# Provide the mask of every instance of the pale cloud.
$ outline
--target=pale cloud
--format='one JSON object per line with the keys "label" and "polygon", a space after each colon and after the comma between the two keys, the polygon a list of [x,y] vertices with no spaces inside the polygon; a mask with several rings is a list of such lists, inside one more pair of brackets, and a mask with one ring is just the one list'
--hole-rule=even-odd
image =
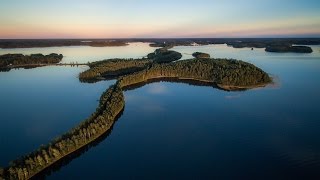
{"label": "pale cloud", "polygon": [[168,88],[163,84],[159,83],[156,83],[149,85],[147,89],[147,92],[151,94],[165,94],[169,92]]}

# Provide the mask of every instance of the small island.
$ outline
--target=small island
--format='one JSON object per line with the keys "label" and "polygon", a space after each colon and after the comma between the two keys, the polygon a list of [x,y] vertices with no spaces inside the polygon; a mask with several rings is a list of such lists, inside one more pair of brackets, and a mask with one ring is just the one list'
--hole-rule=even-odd
{"label": "small island", "polygon": [[311,47],[302,45],[300,44],[311,45],[319,44],[319,40],[305,39],[253,39],[251,40],[246,39],[242,40],[229,42],[227,44],[228,46],[232,46],[234,48],[250,48],[253,50],[252,48],[265,48],[265,51],[268,52],[285,53],[289,52],[300,53],[312,53],[313,51]]}
{"label": "small island", "polygon": [[311,53],[313,52],[312,48],[311,48],[307,46],[269,46],[267,47],[266,47],[265,51],[268,52],[273,52],[284,53],[288,52],[299,53]]}
{"label": "small island", "polygon": [[172,62],[178,60],[182,58],[182,54],[178,52],[170,50],[167,49],[169,48],[159,48],[161,49],[156,49],[155,52],[151,53],[147,55],[148,59],[150,59],[155,62],[158,63],[165,63]]}
{"label": "small island", "polygon": [[38,54],[25,55],[21,54],[10,54],[0,55],[0,69],[5,69],[20,68],[37,67],[44,66],[52,64],[56,64],[62,61],[63,56],[64,55],[60,54],[53,53],[48,55]]}
{"label": "small island", "polygon": [[198,59],[209,59],[210,57],[210,55],[206,53],[198,52],[196,52],[192,54],[192,56]]}

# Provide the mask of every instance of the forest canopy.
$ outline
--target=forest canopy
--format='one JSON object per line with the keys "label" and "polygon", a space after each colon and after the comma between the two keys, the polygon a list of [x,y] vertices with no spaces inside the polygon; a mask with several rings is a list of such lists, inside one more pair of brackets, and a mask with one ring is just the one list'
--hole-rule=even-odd
{"label": "forest canopy", "polygon": [[196,52],[191,55],[194,57],[200,59],[205,59],[210,58],[210,55],[206,53],[198,52]]}
{"label": "forest canopy", "polygon": [[155,52],[151,53],[147,55],[148,59],[150,59],[155,62],[158,63],[165,63],[172,62],[178,60],[182,58],[182,54],[178,52],[170,50],[169,50],[166,48],[159,48],[161,49],[156,49]]}
{"label": "forest canopy", "polygon": [[312,48],[311,48],[307,46],[270,46],[266,47],[265,51],[270,52],[278,52],[278,53],[282,52],[286,52],[303,53],[311,53],[313,52]]}
{"label": "forest canopy", "polygon": [[10,66],[22,66],[27,65],[46,64],[55,64],[61,62],[63,56],[64,55],[60,54],[53,53],[48,55],[38,54],[25,55],[21,54],[10,54],[0,55],[0,68],[10,68]]}

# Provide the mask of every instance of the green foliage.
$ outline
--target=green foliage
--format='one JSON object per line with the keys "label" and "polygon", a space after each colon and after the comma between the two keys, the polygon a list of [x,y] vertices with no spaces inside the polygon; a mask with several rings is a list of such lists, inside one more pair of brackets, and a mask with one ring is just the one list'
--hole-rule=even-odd
{"label": "green foliage", "polygon": [[[89,118],[84,121],[79,125],[60,137],[56,139],[47,145],[46,146],[42,146],[37,150],[12,162],[11,166],[8,168],[5,179],[28,179],[50,165],[67,155],[82,147],[96,139],[108,130],[112,125],[116,117],[121,111],[125,105],[123,93],[118,83],[116,84],[112,86],[105,92],[104,92],[100,98],[99,106],[96,111]],[[0,177],[5,175],[0,168]]]}
{"label": "green foliage", "polygon": [[86,71],[82,72],[79,76],[80,80],[85,82],[87,81],[91,81],[99,78],[100,77],[104,77],[111,78],[132,73],[143,69],[151,63],[152,62],[146,59],[139,59],[135,60],[131,59],[109,59],[111,60],[107,60],[91,63],[89,64],[90,68]]}
{"label": "green foliage", "polygon": [[211,82],[219,85],[241,87],[252,86],[265,84],[271,82],[270,77],[264,72],[260,69],[249,63],[244,62],[236,60],[220,59],[210,59],[206,60],[200,59],[196,59],[194,60],[187,60],[166,64],[154,64],[148,69],[129,75],[123,77],[120,81],[121,87],[129,86],[146,81],[150,79],[163,78],[167,77],[185,79],[191,79],[208,82]]}
{"label": "green foliage", "polygon": [[266,47],[265,51],[270,52],[287,52],[304,53],[311,53],[313,52],[312,48],[311,48],[307,46],[288,46],[290,45],[286,46],[282,45],[283,46],[276,45],[278,46],[270,46]]}
{"label": "green foliage", "polygon": [[206,53],[198,52],[196,52],[191,55],[194,57],[200,59],[206,59],[210,58],[210,55]]}
{"label": "green foliage", "polygon": [[167,63],[171,62],[176,61],[182,58],[182,54],[178,52],[170,50],[169,50],[166,48],[161,48],[156,50],[154,51],[156,52],[148,54],[148,58],[153,60],[154,62],[159,63]]}
{"label": "green foliage", "polygon": [[3,68],[10,67],[10,65],[15,66],[19,65],[38,64],[53,64],[58,63],[62,60],[63,56],[62,54],[58,55],[58,54],[53,53],[48,55],[36,54],[27,55],[19,54],[9,54],[1,55],[0,58],[0,68]]}

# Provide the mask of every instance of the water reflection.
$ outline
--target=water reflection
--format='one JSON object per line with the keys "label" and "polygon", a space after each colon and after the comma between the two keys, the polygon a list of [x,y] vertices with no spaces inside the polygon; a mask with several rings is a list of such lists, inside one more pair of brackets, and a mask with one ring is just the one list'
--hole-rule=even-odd
{"label": "water reflection", "polygon": [[[179,178],[187,178],[218,179],[271,179],[318,179],[320,163],[319,126],[319,90],[320,64],[319,47],[310,55],[296,56],[292,54],[277,54],[267,53],[260,49],[234,49],[220,45],[208,49],[214,57],[225,57],[241,59],[251,62],[277,77],[281,83],[281,87],[271,90],[267,88],[257,91],[234,92],[218,91],[214,85],[188,81],[189,86],[160,82],[182,82],[178,80],[154,80],[126,89],[126,110],[112,133],[106,140],[97,141],[98,146],[87,152],[88,148],[69,160],[63,160],[58,168],[47,169],[48,174],[40,176],[43,178],[50,174],[49,179],[96,179],[110,177],[114,179],[127,179],[131,178],[150,179],[159,173],[164,179],[168,177]],[[87,85],[79,83],[77,77],[79,70],[53,68],[53,70],[38,68],[26,72],[22,70],[0,74],[2,101],[1,106],[3,115],[0,135],[2,154],[0,163],[7,163],[8,159],[38,147],[42,143],[48,142],[52,137],[68,130],[93,111],[98,103],[91,103],[97,99],[108,85],[102,82]],[[34,134],[31,139],[22,132],[30,128],[31,115],[35,112],[42,114],[35,123],[49,123],[53,132],[47,134]],[[198,51],[205,52],[206,47],[185,47],[191,52]],[[159,82],[159,84],[136,89],[152,82]],[[143,108],[152,105],[152,101],[157,103],[155,108]],[[84,171],[78,172],[84,166],[89,167]],[[210,88],[194,88],[199,85]],[[50,101],[44,104],[39,99]],[[141,97],[149,100],[141,102]],[[78,100],[87,96],[87,100]],[[36,141],[32,138],[43,138]],[[137,90],[129,92],[130,88]],[[42,113],[36,110],[42,108]],[[70,119],[76,120],[70,124]],[[34,146],[27,147],[30,143]]]}
{"label": "water reflection", "polygon": [[119,119],[122,115],[124,111],[125,107],[122,110],[116,117],[113,124],[108,131],[107,131],[102,135],[96,139],[96,140],[72,153],[64,157],[47,168],[40,173],[31,178],[32,179],[46,179],[46,177],[58,171],[65,166],[66,166],[74,160],[76,159],[88,151],[92,148],[96,147],[98,145],[103,141],[109,136],[110,136],[115,125]]}
{"label": "water reflection", "polygon": [[83,69],[80,67],[57,67],[49,66],[32,69],[14,69],[9,72],[0,72],[0,94],[1,98],[0,105],[0,110],[1,114],[0,121],[0,148],[2,153],[0,155],[0,166],[5,167],[11,161],[38,148],[42,144],[46,144],[51,140],[74,127],[89,116],[96,108],[101,94],[115,81],[103,81],[92,84],[87,84],[79,83],[77,76]]}
{"label": "water reflection", "polygon": [[[160,77],[162,78],[150,79],[148,80],[143,82],[128,86],[124,87],[123,91],[128,91],[137,89],[149,84],[151,84],[157,82],[169,82],[186,84],[196,86],[201,86],[210,87],[221,90],[229,92],[230,90],[225,89],[221,88],[215,84],[214,84],[211,82],[206,82],[197,80],[189,79],[181,79],[173,77],[164,77],[166,78]],[[241,89],[231,90],[234,91],[245,91],[248,89],[243,88]],[[153,93],[151,91],[151,94],[157,94],[157,92],[158,90],[157,90],[153,88],[151,90],[155,91]],[[150,92],[150,88],[149,91]],[[161,92],[161,88],[160,90]],[[161,94],[163,93],[159,93]]]}
{"label": "water reflection", "polygon": [[145,56],[149,53],[154,51],[156,48],[149,46],[149,43],[131,43],[127,46],[109,47],[97,47],[81,46],[59,47],[34,48],[27,48],[5,49],[0,49],[0,55],[5,54],[11,53],[33,54],[38,53],[47,54],[54,53],[63,54],[64,56],[62,63],[84,63],[103,60],[105,59],[118,58],[141,58]]}
{"label": "water reflection", "polygon": [[163,84],[151,84],[153,85],[149,86],[147,92],[151,94],[164,94],[169,93],[169,89],[166,88],[168,87],[161,85]]}
{"label": "water reflection", "polygon": [[239,98],[242,96],[239,94],[235,94],[237,95],[231,95],[225,96],[226,99],[230,99],[230,100]]}

